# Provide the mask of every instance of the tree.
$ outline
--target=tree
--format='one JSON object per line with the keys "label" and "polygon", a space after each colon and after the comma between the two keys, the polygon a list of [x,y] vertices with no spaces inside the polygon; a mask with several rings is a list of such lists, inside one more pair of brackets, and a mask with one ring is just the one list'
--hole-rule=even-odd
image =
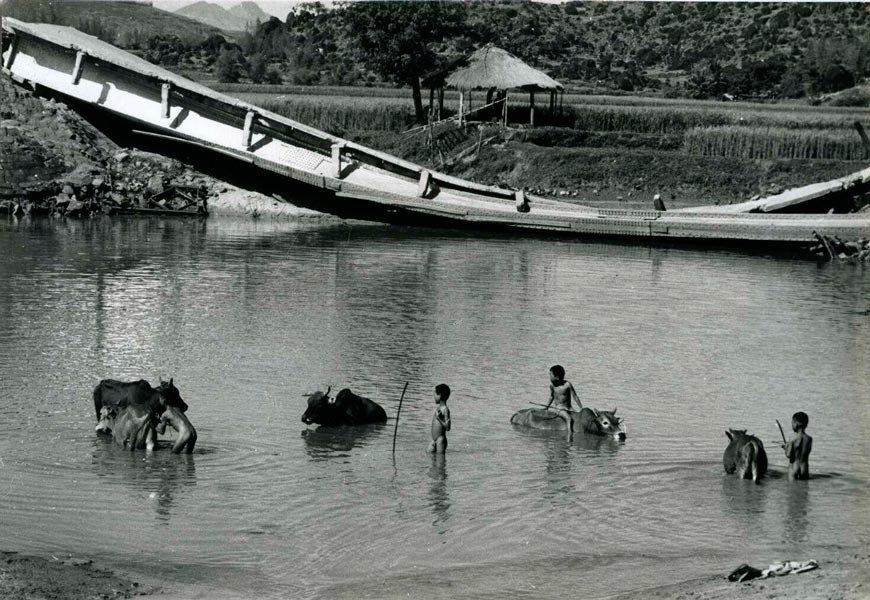
{"label": "tree", "polygon": [[241,74],[241,68],[240,63],[242,59],[240,50],[236,47],[228,47],[222,49],[216,64],[215,71],[219,81],[223,83],[234,83],[238,81]]}
{"label": "tree", "polygon": [[263,83],[266,77],[267,67],[267,62],[261,54],[256,54],[248,61],[248,75],[252,82],[256,84]]}
{"label": "tree", "polygon": [[437,67],[440,61],[433,45],[441,41],[459,28],[462,6],[457,3],[433,2],[357,2],[346,5],[345,16],[350,34],[356,40],[360,61],[387,80],[411,85],[416,116],[418,123],[425,119],[420,88],[420,78]]}

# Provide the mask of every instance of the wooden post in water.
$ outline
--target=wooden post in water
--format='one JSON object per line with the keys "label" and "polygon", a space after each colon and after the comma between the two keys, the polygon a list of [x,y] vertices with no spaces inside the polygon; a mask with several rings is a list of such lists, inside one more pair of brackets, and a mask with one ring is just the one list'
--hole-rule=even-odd
{"label": "wooden post in water", "polygon": [[394,433],[392,447],[392,454],[395,455],[396,440],[399,418],[403,400],[406,390],[408,386],[409,382],[406,382],[403,389],[397,411],[396,420],[394,428]]}

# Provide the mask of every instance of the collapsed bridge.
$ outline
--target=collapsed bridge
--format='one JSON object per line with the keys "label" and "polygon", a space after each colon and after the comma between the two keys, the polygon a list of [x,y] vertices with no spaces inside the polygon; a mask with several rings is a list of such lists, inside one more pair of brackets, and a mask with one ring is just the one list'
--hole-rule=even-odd
{"label": "collapsed bridge", "polygon": [[205,157],[223,160],[232,170],[246,171],[293,203],[340,216],[439,227],[490,228],[530,232],[548,232],[577,237],[608,236],[628,239],[810,245],[817,234],[854,239],[870,237],[870,213],[842,214],[806,214],[781,212],[807,203],[870,191],[870,168],[836,180],[787,191],[776,196],[729,207],[708,206],[672,211],[595,208],[532,196],[523,191],[483,185],[447,175],[343,139],[209,89],[69,27],[28,23],[7,17],[2,20],[3,38],[2,71],[19,83],[60,98],[74,106],[145,136],[167,151],[180,145]]}

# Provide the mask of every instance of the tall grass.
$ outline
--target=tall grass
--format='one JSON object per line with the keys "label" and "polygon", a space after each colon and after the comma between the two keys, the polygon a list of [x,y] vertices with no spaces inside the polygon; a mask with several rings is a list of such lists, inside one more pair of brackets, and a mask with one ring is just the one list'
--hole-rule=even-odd
{"label": "tall grass", "polygon": [[590,105],[574,105],[564,108],[574,129],[601,131],[628,131],[651,134],[657,133],[668,134],[681,133],[697,127],[711,127],[733,125],[760,127],[777,127],[793,129],[850,129],[855,119],[852,115],[823,112],[767,111],[739,110],[683,105],[666,106]]}
{"label": "tall grass", "polygon": [[[761,108],[743,103],[699,102],[688,101],[648,102],[634,98],[634,104],[610,104],[607,97],[596,97],[601,103],[573,104],[550,116],[546,103],[536,109],[536,125],[567,128],[583,134],[551,136],[555,145],[576,146],[612,144],[616,147],[645,147],[654,150],[678,150],[690,155],[756,159],[824,159],[854,161],[865,160],[865,150],[853,128],[857,113],[818,107],[782,106],[775,110],[768,104]],[[235,96],[292,119],[338,135],[353,131],[403,131],[414,125],[413,107],[407,90],[381,89],[378,95],[346,95],[346,88],[318,88],[299,86],[270,86],[285,93],[263,93],[264,86],[247,86],[243,84],[233,87]],[[509,108],[510,121],[514,124],[528,123],[528,107],[518,94],[513,96]],[[358,91],[374,91],[367,88],[349,88]],[[454,107],[447,103],[448,115]],[[313,94],[314,89],[325,93]],[[240,90],[257,88],[251,92]]]}
{"label": "tall grass", "polygon": [[338,132],[368,130],[373,131],[402,131],[414,125],[414,113],[412,104],[406,100],[391,98],[316,96],[305,96],[279,97],[269,100],[261,101],[256,104],[265,109],[317,128],[334,133]]}
{"label": "tall grass", "polygon": [[723,126],[719,127],[697,127],[687,132],[684,137],[684,152],[695,155],[748,159],[823,159],[857,161],[866,159],[865,149],[857,135],[847,136],[835,131],[796,130],[778,127],[756,128],[736,126]]}

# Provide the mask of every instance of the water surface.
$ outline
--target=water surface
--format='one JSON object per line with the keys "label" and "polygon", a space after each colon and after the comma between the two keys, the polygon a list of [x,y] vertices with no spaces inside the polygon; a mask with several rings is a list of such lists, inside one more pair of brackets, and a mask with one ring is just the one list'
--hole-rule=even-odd
{"label": "water surface", "polygon": [[[323,597],[567,595],[579,587],[593,597],[776,560],[817,558],[870,543],[870,469],[868,356],[870,352],[870,277],[863,269],[724,252],[646,248],[340,223],[301,225],[227,220],[187,221],[110,218],[87,221],[2,221],[0,227],[0,533],[5,550],[71,552],[112,562],[156,565],[164,577],[262,597]],[[200,436],[194,455],[127,453],[95,437],[91,390],[101,378],[157,380],[173,376]],[[613,409],[627,419],[627,442],[522,432],[508,423],[513,411],[547,399],[547,368],[561,362],[586,406]],[[390,453],[394,425],[324,432],[300,423],[306,392],[332,385],[372,397],[394,415],[404,382],[410,382],[402,411],[395,460]],[[766,443],[774,475],[759,486],[723,476],[721,461],[727,427],[750,429]],[[812,482],[786,482],[775,419],[787,425],[797,409],[810,414]],[[426,455],[435,383],[449,383],[454,425],[446,458]]]}

